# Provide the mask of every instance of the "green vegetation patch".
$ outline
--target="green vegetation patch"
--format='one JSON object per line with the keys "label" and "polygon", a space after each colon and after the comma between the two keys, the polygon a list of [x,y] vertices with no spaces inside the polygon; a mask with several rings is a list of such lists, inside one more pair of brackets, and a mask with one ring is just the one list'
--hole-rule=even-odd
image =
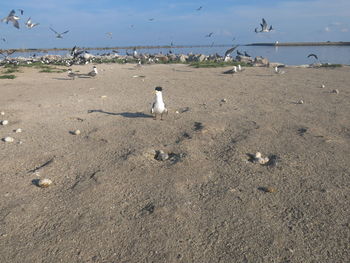
{"label": "green vegetation patch", "polygon": [[14,79],[17,77],[14,75],[0,75],[0,79]]}
{"label": "green vegetation patch", "polygon": [[334,64],[324,63],[326,64],[322,64],[321,67],[328,68],[334,68],[341,67],[344,65],[340,64]]}

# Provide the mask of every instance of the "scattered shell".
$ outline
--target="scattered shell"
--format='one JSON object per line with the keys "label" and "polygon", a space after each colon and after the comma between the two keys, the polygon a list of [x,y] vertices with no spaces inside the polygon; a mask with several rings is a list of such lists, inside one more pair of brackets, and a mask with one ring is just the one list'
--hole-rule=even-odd
{"label": "scattered shell", "polygon": [[7,120],[3,120],[2,122],[1,120],[1,125],[6,125],[10,122]]}
{"label": "scattered shell", "polygon": [[49,187],[52,183],[53,182],[49,179],[41,179],[39,180],[37,185],[40,187],[44,188]]}
{"label": "scattered shell", "polygon": [[106,95],[103,95],[99,98],[105,99],[103,98],[107,98],[107,96]]}
{"label": "scattered shell", "polygon": [[263,158],[260,152],[257,152],[254,157],[253,160],[254,163],[258,163],[263,165],[269,162],[269,158],[267,157]]}
{"label": "scattered shell", "polygon": [[304,104],[304,101],[302,100],[300,100],[296,103],[299,104]]}
{"label": "scattered shell", "polygon": [[226,97],[225,99],[224,97],[221,101],[221,102],[226,103],[227,101]]}
{"label": "scattered shell", "polygon": [[332,89],[332,93],[339,94],[339,90],[338,89],[334,89],[333,91]]}
{"label": "scattered shell", "polygon": [[257,159],[261,158],[261,153],[259,152],[258,151],[255,155],[255,159]]}
{"label": "scattered shell", "polygon": [[73,131],[73,134],[76,135],[82,134],[81,133],[81,131],[77,129],[78,130]]}
{"label": "scattered shell", "polygon": [[15,133],[21,133],[23,131],[21,130],[23,129],[19,128],[15,130]]}
{"label": "scattered shell", "polygon": [[6,112],[2,111],[1,110],[0,115],[5,115],[5,113]]}
{"label": "scattered shell", "polygon": [[6,137],[2,139],[4,140],[2,141],[7,142],[14,142],[14,138],[10,137]]}
{"label": "scattered shell", "polygon": [[325,88],[325,85],[323,84],[322,83],[321,88]]}
{"label": "scattered shell", "polygon": [[179,111],[175,111],[176,114],[179,114]]}

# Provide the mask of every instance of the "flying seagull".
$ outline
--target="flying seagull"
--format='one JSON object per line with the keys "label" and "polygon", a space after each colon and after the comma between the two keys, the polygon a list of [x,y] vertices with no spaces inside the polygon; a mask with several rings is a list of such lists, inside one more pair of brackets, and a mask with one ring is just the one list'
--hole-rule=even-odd
{"label": "flying seagull", "polygon": [[196,9],[196,11],[200,11],[202,8],[202,6],[200,6],[200,7]]}
{"label": "flying seagull", "polygon": [[15,10],[12,10],[7,17],[3,18],[2,21],[2,22],[6,22],[8,25],[8,22],[12,22],[14,26],[18,29],[19,29],[19,24],[18,20],[20,19],[19,17],[15,15]]}
{"label": "flying seagull", "polygon": [[62,35],[67,33],[70,31],[68,30],[64,32],[60,33],[59,33],[50,27],[51,30],[56,34],[56,38],[63,38],[63,36]]}
{"label": "flying seagull", "polygon": [[210,37],[215,33],[212,32],[207,35],[204,36],[206,37]]}
{"label": "flying seagull", "polygon": [[238,46],[238,45],[235,46],[229,49],[225,52],[224,57],[226,57],[230,55]]}
{"label": "flying seagull", "polygon": [[40,24],[38,23],[34,23],[30,20],[32,19],[30,17],[25,24],[27,28],[32,28],[38,25]]}
{"label": "flying seagull", "polygon": [[112,38],[112,32],[107,32],[106,35],[110,38]]}
{"label": "flying seagull", "polygon": [[263,32],[269,32],[273,30],[272,26],[271,24],[269,28],[268,25],[265,19],[263,17],[262,19],[262,23],[260,23],[261,29],[259,32],[257,27],[256,29],[255,27],[255,31],[256,33]]}
{"label": "flying seagull", "polygon": [[150,21],[154,21],[154,18],[149,18],[151,19],[147,19]]}
{"label": "flying seagull", "polygon": [[168,111],[165,104],[164,103],[162,95],[162,87],[156,87],[155,90],[155,100],[153,104],[152,103],[151,114],[154,114],[154,118],[156,121],[157,115],[158,114],[162,115],[161,116],[161,120],[163,120],[163,118],[162,118],[164,113],[168,114]]}
{"label": "flying seagull", "polygon": [[313,57],[317,60],[318,60],[318,56],[315,54],[312,53],[307,56],[308,58]]}

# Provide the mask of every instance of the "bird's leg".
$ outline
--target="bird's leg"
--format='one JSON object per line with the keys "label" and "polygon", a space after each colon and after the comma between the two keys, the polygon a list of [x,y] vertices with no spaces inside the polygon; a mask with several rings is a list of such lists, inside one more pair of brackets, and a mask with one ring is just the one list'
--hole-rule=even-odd
{"label": "bird's leg", "polygon": [[153,120],[156,120],[157,118],[157,114],[155,112]]}

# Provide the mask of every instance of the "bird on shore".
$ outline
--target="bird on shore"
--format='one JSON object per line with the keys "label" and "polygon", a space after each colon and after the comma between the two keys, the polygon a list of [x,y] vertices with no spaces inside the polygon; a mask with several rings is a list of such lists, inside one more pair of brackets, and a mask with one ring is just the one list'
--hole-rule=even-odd
{"label": "bird on shore", "polygon": [[308,58],[313,57],[317,60],[318,60],[318,56],[315,54],[312,53],[307,56]]}
{"label": "bird on shore", "polygon": [[14,27],[18,28],[17,29],[21,28],[19,27],[19,23],[18,20],[20,19],[19,17],[15,15],[15,10],[11,10],[11,11],[8,16],[2,19],[2,22],[6,22],[8,25],[8,22],[12,22]]}
{"label": "bird on shore", "polygon": [[96,66],[93,66],[93,70],[86,74],[89,75],[87,76],[93,77],[97,76],[98,72]]}
{"label": "bird on shore", "polygon": [[40,24],[38,23],[34,23],[30,20],[32,19],[30,17],[25,24],[27,28],[31,29],[32,28]]}
{"label": "bird on shore", "polygon": [[237,55],[242,56],[244,56],[243,52],[242,54],[239,50],[235,51],[237,52]]}
{"label": "bird on shore", "polygon": [[64,32],[60,33],[59,33],[52,28],[50,27],[51,30],[56,34],[56,38],[63,38],[63,36],[62,35],[67,33],[70,31],[68,30]]}
{"label": "bird on shore", "polygon": [[210,37],[215,33],[213,32],[210,33],[204,36],[206,37]]}
{"label": "bird on shore", "polygon": [[151,112],[151,114],[154,114],[154,120],[158,119],[157,118],[157,114],[159,115],[160,113],[161,117],[161,120],[163,120],[163,113],[168,114],[168,111],[165,104],[163,100],[162,93],[162,87],[159,87],[159,86],[155,88],[155,100],[152,105]]}
{"label": "bird on shore", "polygon": [[249,57],[251,57],[245,50],[244,52],[244,56]]}
{"label": "bird on shore", "polygon": [[256,29],[255,27],[255,31],[256,33],[263,32],[269,32],[273,30],[273,28],[271,24],[269,28],[268,25],[265,19],[263,17],[262,19],[262,23],[260,23],[261,29],[259,32],[257,27]]}
{"label": "bird on shore", "polygon": [[73,73],[72,69],[69,68],[68,71],[68,77],[72,79],[73,81],[75,79],[76,75],[77,74]]}
{"label": "bird on shore", "polygon": [[277,65],[274,69],[274,72],[277,74],[285,74],[285,71],[282,71]]}
{"label": "bird on shore", "polygon": [[234,65],[233,68],[229,70],[223,72],[223,74],[234,74],[238,72],[237,69],[236,65],[235,67]]}
{"label": "bird on shore", "polygon": [[226,51],[224,55],[225,59],[228,55],[229,57],[231,54],[239,45],[237,45],[227,50]]}

